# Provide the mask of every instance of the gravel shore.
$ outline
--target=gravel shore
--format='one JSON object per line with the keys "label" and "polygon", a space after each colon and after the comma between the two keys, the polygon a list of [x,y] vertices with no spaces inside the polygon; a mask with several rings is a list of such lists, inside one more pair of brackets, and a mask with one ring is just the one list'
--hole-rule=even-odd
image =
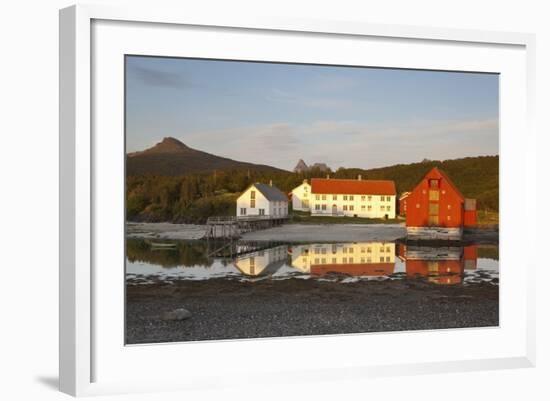
{"label": "gravel shore", "polygon": [[[178,281],[171,284],[161,282],[145,285],[127,285],[126,340],[128,344],[205,340],[351,333],[498,326],[498,285],[483,283],[464,286],[458,285],[446,286],[433,284],[420,280],[358,282],[344,284],[324,281],[291,279],[278,281],[242,282],[231,280],[218,279],[201,282]],[[163,314],[184,307],[192,313],[191,319],[178,321],[162,320]]]}

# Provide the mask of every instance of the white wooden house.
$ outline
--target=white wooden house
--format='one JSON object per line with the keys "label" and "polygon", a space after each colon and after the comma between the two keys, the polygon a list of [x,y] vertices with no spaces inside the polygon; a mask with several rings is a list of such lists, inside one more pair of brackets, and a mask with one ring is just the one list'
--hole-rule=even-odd
{"label": "white wooden house", "polygon": [[311,185],[310,206],[312,215],[341,216],[352,216],[370,218],[388,218],[393,219],[396,215],[396,190],[394,181],[384,180],[362,180],[360,175],[357,180],[351,179],[338,179],[326,178],[328,179],[315,178],[311,180]]}
{"label": "white wooden house", "polygon": [[311,185],[305,179],[302,184],[292,190],[291,194],[291,198],[292,206],[293,210],[308,212],[310,211],[310,205]]}
{"label": "white wooden house", "polygon": [[237,199],[236,206],[236,214],[237,218],[248,217],[262,217],[274,219],[282,219],[288,217],[288,197],[271,183],[269,185],[260,183],[251,184]]}

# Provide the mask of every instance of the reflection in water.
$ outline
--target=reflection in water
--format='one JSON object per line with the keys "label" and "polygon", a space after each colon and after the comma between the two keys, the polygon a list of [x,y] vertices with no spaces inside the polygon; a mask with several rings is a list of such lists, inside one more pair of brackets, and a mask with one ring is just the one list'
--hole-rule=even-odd
{"label": "reflection in water", "polygon": [[328,273],[341,273],[353,276],[388,276],[394,273],[395,265],[395,243],[373,242],[367,243],[325,244],[313,244],[292,246],[290,251],[292,260],[291,265],[304,273],[309,273],[316,276],[322,276]]}
{"label": "reflection in water", "polygon": [[436,284],[459,284],[484,280],[498,283],[498,246],[437,247],[411,246],[389,242],[333,243],[269,245],[236,241],[229,248],[217,243],[207,243],[203,241],[165,241],[168,246],[130,238],[127,242],[127,256],[126,271],[129,282],[148,282],[152,279],[169,280],[179,279],[188,280],[201,280],[215,278],[228,278],[244,280],[257,279],[277,279],[298,278],[329,279],[334,281],[351,282],[367,279],[401,279],[422,277]]}

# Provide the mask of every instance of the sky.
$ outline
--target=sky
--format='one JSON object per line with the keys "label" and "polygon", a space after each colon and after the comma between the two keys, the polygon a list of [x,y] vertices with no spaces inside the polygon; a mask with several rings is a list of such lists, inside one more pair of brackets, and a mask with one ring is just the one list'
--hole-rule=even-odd
{"label": "sky", "polygon": [[498,154],[498,75],[494,74],[388,69],[356,67],[287,64],[132,56],[126,56],[126,139],[128,152],[143,150],[170,136],[178,139],[190,147],[220,156],[248,162],[266,164],[291,171],[301,158],[309,165],[318,162],[327,164],[334,170],[340,167],[370,168],[420,161],[424,159],[441,160],[473,156]]}

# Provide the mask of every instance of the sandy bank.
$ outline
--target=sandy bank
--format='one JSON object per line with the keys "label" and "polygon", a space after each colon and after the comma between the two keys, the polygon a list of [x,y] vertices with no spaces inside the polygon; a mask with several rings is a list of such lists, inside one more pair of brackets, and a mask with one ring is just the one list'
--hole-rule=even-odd
{"label": "sandy bank", "polygon": [[316,225],[290,224],[263,230],[246,233],[242,236],[242,240],[257,241],[303,242],[357,242],[380,241],[392,241],[406,236],[406,230],[404,224],[330,224]]}

